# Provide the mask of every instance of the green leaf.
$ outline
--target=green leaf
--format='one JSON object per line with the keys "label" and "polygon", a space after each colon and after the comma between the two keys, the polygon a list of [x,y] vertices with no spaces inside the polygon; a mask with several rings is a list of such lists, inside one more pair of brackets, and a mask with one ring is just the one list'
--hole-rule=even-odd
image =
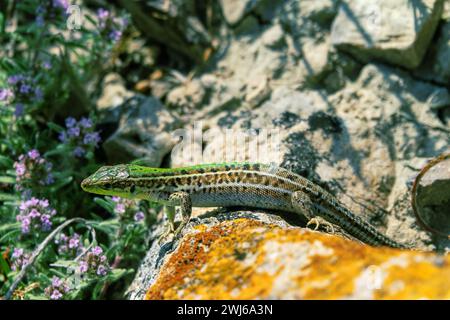
{"label": "green leaf", "polygon": [[19,197],[16,195],[5,193],[0,193],[0,201],[12,201],[19,200]]}
{"label": "green leaf", "polygon": [[65,178],[60,180],[56,183],[52,185],[51,189],[50,187],[51,192],[55,192],[68,184],[73,181],[73,177],[71,176],[69,176]]}
{"label": "green leaf", "polygon": [[14,229],[19,230],[20,228],[21,223],[19,222],[14,222],[12,223],[4,224],[0,225],[0,234]]}
{"label": "green leaf", "polygon": [[57,132],[61,132],[65,130],[64,128],[59,125],[52,122],[48,122],[50,123],[47,123],[48,127],[53,130]]}
{"label": "green leaf", "polygon": [[0,164],[6,167],[12,167],[14,162],[13,160],[5,156],[1,155],[0,156]]}
{"label": "green leaf", "polygon": [[11,270],[8,263],[7,262],[3,256],[3,254],[0,254],[0,273],[8,274]]}
{"label": "green leaf", "polygon": [[68,151],[68,147],[64,144],[59,144],[55,149],[48,151],[44,154],[44,157],[49,157],[49,156],[61,154],[66,155]]}
{"label": "green leaf", "polygon": [[94,202],[102,207],[110,213],[114,213],[114,209],[115,205],[109,201],[107,201],[101,198],[95,197],[94,200]]}
{"label": "green leaf", "polygon": [[14,177],[8,176],[0,176],[0,183],[10,184],[14,184],[16,181]]}

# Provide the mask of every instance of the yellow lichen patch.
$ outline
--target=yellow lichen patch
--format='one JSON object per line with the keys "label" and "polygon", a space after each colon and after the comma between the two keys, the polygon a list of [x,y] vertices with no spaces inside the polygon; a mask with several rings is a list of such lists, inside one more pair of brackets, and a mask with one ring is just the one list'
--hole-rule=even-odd
{"label": "yellow lichen patch", "polygon": [[431,254],[385,248],[374,248],[338,237],[298,228],[284,228],[250,219],[238,219],[223,222],[213,227],[202,225],[197,226],[195,231],[185,236],[178,247],[167,259],[162,267],[157,279],[147,292],[146,299],[340,299],[362,298],[366,299],[413,298],[449,298],[450,284],[442,279],[448,279],[450,275],[450,259]]}

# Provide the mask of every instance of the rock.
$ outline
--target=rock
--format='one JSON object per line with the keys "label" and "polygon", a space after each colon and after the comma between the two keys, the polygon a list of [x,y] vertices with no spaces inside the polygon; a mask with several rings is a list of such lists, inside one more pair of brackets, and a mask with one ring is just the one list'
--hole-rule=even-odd
{"label": "rock", "polygon": [[330,68],[328,56],[329,48],[329,39],[328,37],[323,40],[319,41],[311,40],[305,41],[302,47],[302,52],[303,54],[300,60],[300,66],[303,70],[303,73],[307,74],[306,81],[310,83],[316,83],[321,80],[321,79]]}
{"label": "rock", "polygon": [[177,120],[158,100],[152,97],[136,96],[122,107],[123,111],[120,117],[119,126],[115,133],[107,139],[103,145],[109,163],[126,163],[136,159],[140,159],[148,165],[158,167],[161,163],[164,156],[171,150],[175,143],[170,133],[178,125]]}
{"label": "rock", "polygon": [[427,102],[432,110],[437,110],[450,106],[450,94],[448,90],[444,88],[440,88],[438,89],[432,93],[428,99]]}
{"label": "rock", "polygon": [[284,32],[280,25],[277,24],[265,31],[262,35],[262,42],[267,46],[273,48],[278,48],[285,44],[284,36]]}
{"label": "rock", "polygon": [[444,85],[448,85],[450,82],[450,17],[438,30],[437,42],[433,43],[421,67],[415,73],[415,75],[426,80],[438,82]]}
{"label": "rock", "polygon": [[385,0],[371,0],[365,1],[351,0],[342,2],[338,14],[333,23],[331,34],[332,43],[338,48],[349,52],[359,59],[366,61],[375,58],[393,64],[412,69],[417,67],[421,62],[437,27],[443,10],[443,0],[401,0],[397,1]]}
{"label": "rock", "polygon": [[243,21],[238,24],[234,30],[234,33],[239,36],[248,35],[246,36],[251,35],[259,33],[260,29],[260,26],[258,20],[253,16],[247,16],[247,17],[243,19]]}
{"label": "rock", "polygon": [[444,237],[448,237],[450,233],[450,153],[434,159],[422,169],[421,174],[416,178],[415,185],[413,192],[415,196],[415,206],[416,214],[420,220],[424,227]]}
{"label": "rock", "polygon": [[168,93],[166,101],[168,105],[172,108],[177,109],[182,109],[193,110],[201,107],[206,97],[206,91],[199,79],[192,80],[187,80],[182,83],[177,87],[172,90]]}
{"label": "rock", "polygon": [[172,244],[173,250],[169,243],[161,247],[154,245],[148,254],[131,288],[131,299],[283,299],[450,299],[450,284],[442,279],[450,278],[450,257],[422,252],[370,247],[335,236],[327,235],[301,228],[291,228],[264,213],[233,213],[211,218],[200,219],[183,233],[183,237]]}
{"label": "rock", "polygon": [[446,108],[443,112],[443,119],[444,125],[445,123],[450,130],[450,108]]}
{"label": "rock", "polygon": [[112,109],[117,107],[123,103],[127,99],[134,95],[132,92],[126,89],[124,82],[120,75],[116,73],[111,73],[106,75],[103,82],[103,90],[100,97],[97,101],[97,106],[98,110]]}
{"label": "rock", "polygon": [[[207,141],[203,141],[205,152],[211,148],[214,152],[203,154],[202,162],[240,161],[247,160],[269,163],[273,162],[304,176],[331,191],[354,212],[376,225],[385,226],[390,230],[401,228],[391,235],[398,241],[412,242],[424,248],[430,245],[431,238],[422,232],[415,219],[409,203],[402,200],[408,195],[408,189],[397,183],[404,174],[396,168],[398,161],[409,160],[415,157],[431,157],[442,153],[449,146],[450,138],[441,121],[440,111],[431,108],[430,99],[441,88],[431,84],[413,79],[407,73],[380,65],[368,65],[361,72],[359,79],[329,96],[323,91],[307,90],[297,91],[287,87],[273,87],[270,96],[259,106],[252,108],[221,111],[214,115],[201,117],[205,127],[215,131]],[[251,149],[252,141],[257,141],[257,149]],[[233,140],[225,138],[228,131]],[[393,206],[398,201],[406,205]]]}
{"label": "rock", "polygon": [[[400,160],[395,162],[395,178],[388,199],[386,210],[391,213],[387,217],[386,226],[387,224],[386,234],[390,237],[404,239],[419,239],[419,243],[432,243],[432,235],[426,230],[420,227],[419,223],[413,212],[411,204],[411,191],[414,180],[422,167],[426,161],[426,158],[414,158],[409,160]],[[433,250],[435,247],[431,245],[421,247],[426,250]]]}
{"label": "rock", "polygon": [[321,35],[329,33],[329,26],[337,12],[337,6],[340,1],[334,0],[299,1],[293,0],[287,0],[289,1],[284,1],[276,11],[276,15],[285,29],[296,39],[303,37],[319,39]]}
{"label": "rock", "polygon": [[258,1],[259,0],[220,0],[220,3],[224,17],[228,24],[232,25],[236,25],[248,12],[250,12]]}
{"label": "rock", "polygon": [[164,2],[169,5],[168,9],[164,4],[158,5],[153,2],[137,3],[124,0],[119,0],[119,4],[127,10],[132,17],[134,25],[148,38],[166,46],[172,50],[179,53],[193,61],[201,63],[203,54],[202,53],[210,47],[210,38],[208,33],[192,11],[195,6],[194,1],[176,1]]}

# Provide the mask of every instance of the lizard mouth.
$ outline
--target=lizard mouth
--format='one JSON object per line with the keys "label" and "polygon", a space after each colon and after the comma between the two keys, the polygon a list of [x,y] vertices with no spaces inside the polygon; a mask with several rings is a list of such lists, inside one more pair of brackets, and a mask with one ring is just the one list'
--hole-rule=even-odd
{"label": "lizard mouth", "polygon": [[92,186],[92,181],[89,177],[85,179],[81,182],[81,188],[85,191],[90,191],[90,186]]}

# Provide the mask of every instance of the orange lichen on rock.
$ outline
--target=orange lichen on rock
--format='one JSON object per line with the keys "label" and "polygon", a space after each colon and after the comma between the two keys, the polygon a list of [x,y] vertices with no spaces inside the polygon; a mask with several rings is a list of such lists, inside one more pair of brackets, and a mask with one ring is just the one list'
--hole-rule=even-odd
{"label": "orange lichen on rock", "polygon": [[238,219],[223,222],[210,228],[203,225],[197,226],[195,231],[185,236],[176,250],[165,261],[156,280],[147,291],[145,299],[418,299],[422,298],[437,299],[450,299],[450,283],[441,279],[450,279],[450,257],[439,256],[435,254],[385,248],[376,248],[364,245],[338,237],[298,228],[284,228],[250,219]]}

